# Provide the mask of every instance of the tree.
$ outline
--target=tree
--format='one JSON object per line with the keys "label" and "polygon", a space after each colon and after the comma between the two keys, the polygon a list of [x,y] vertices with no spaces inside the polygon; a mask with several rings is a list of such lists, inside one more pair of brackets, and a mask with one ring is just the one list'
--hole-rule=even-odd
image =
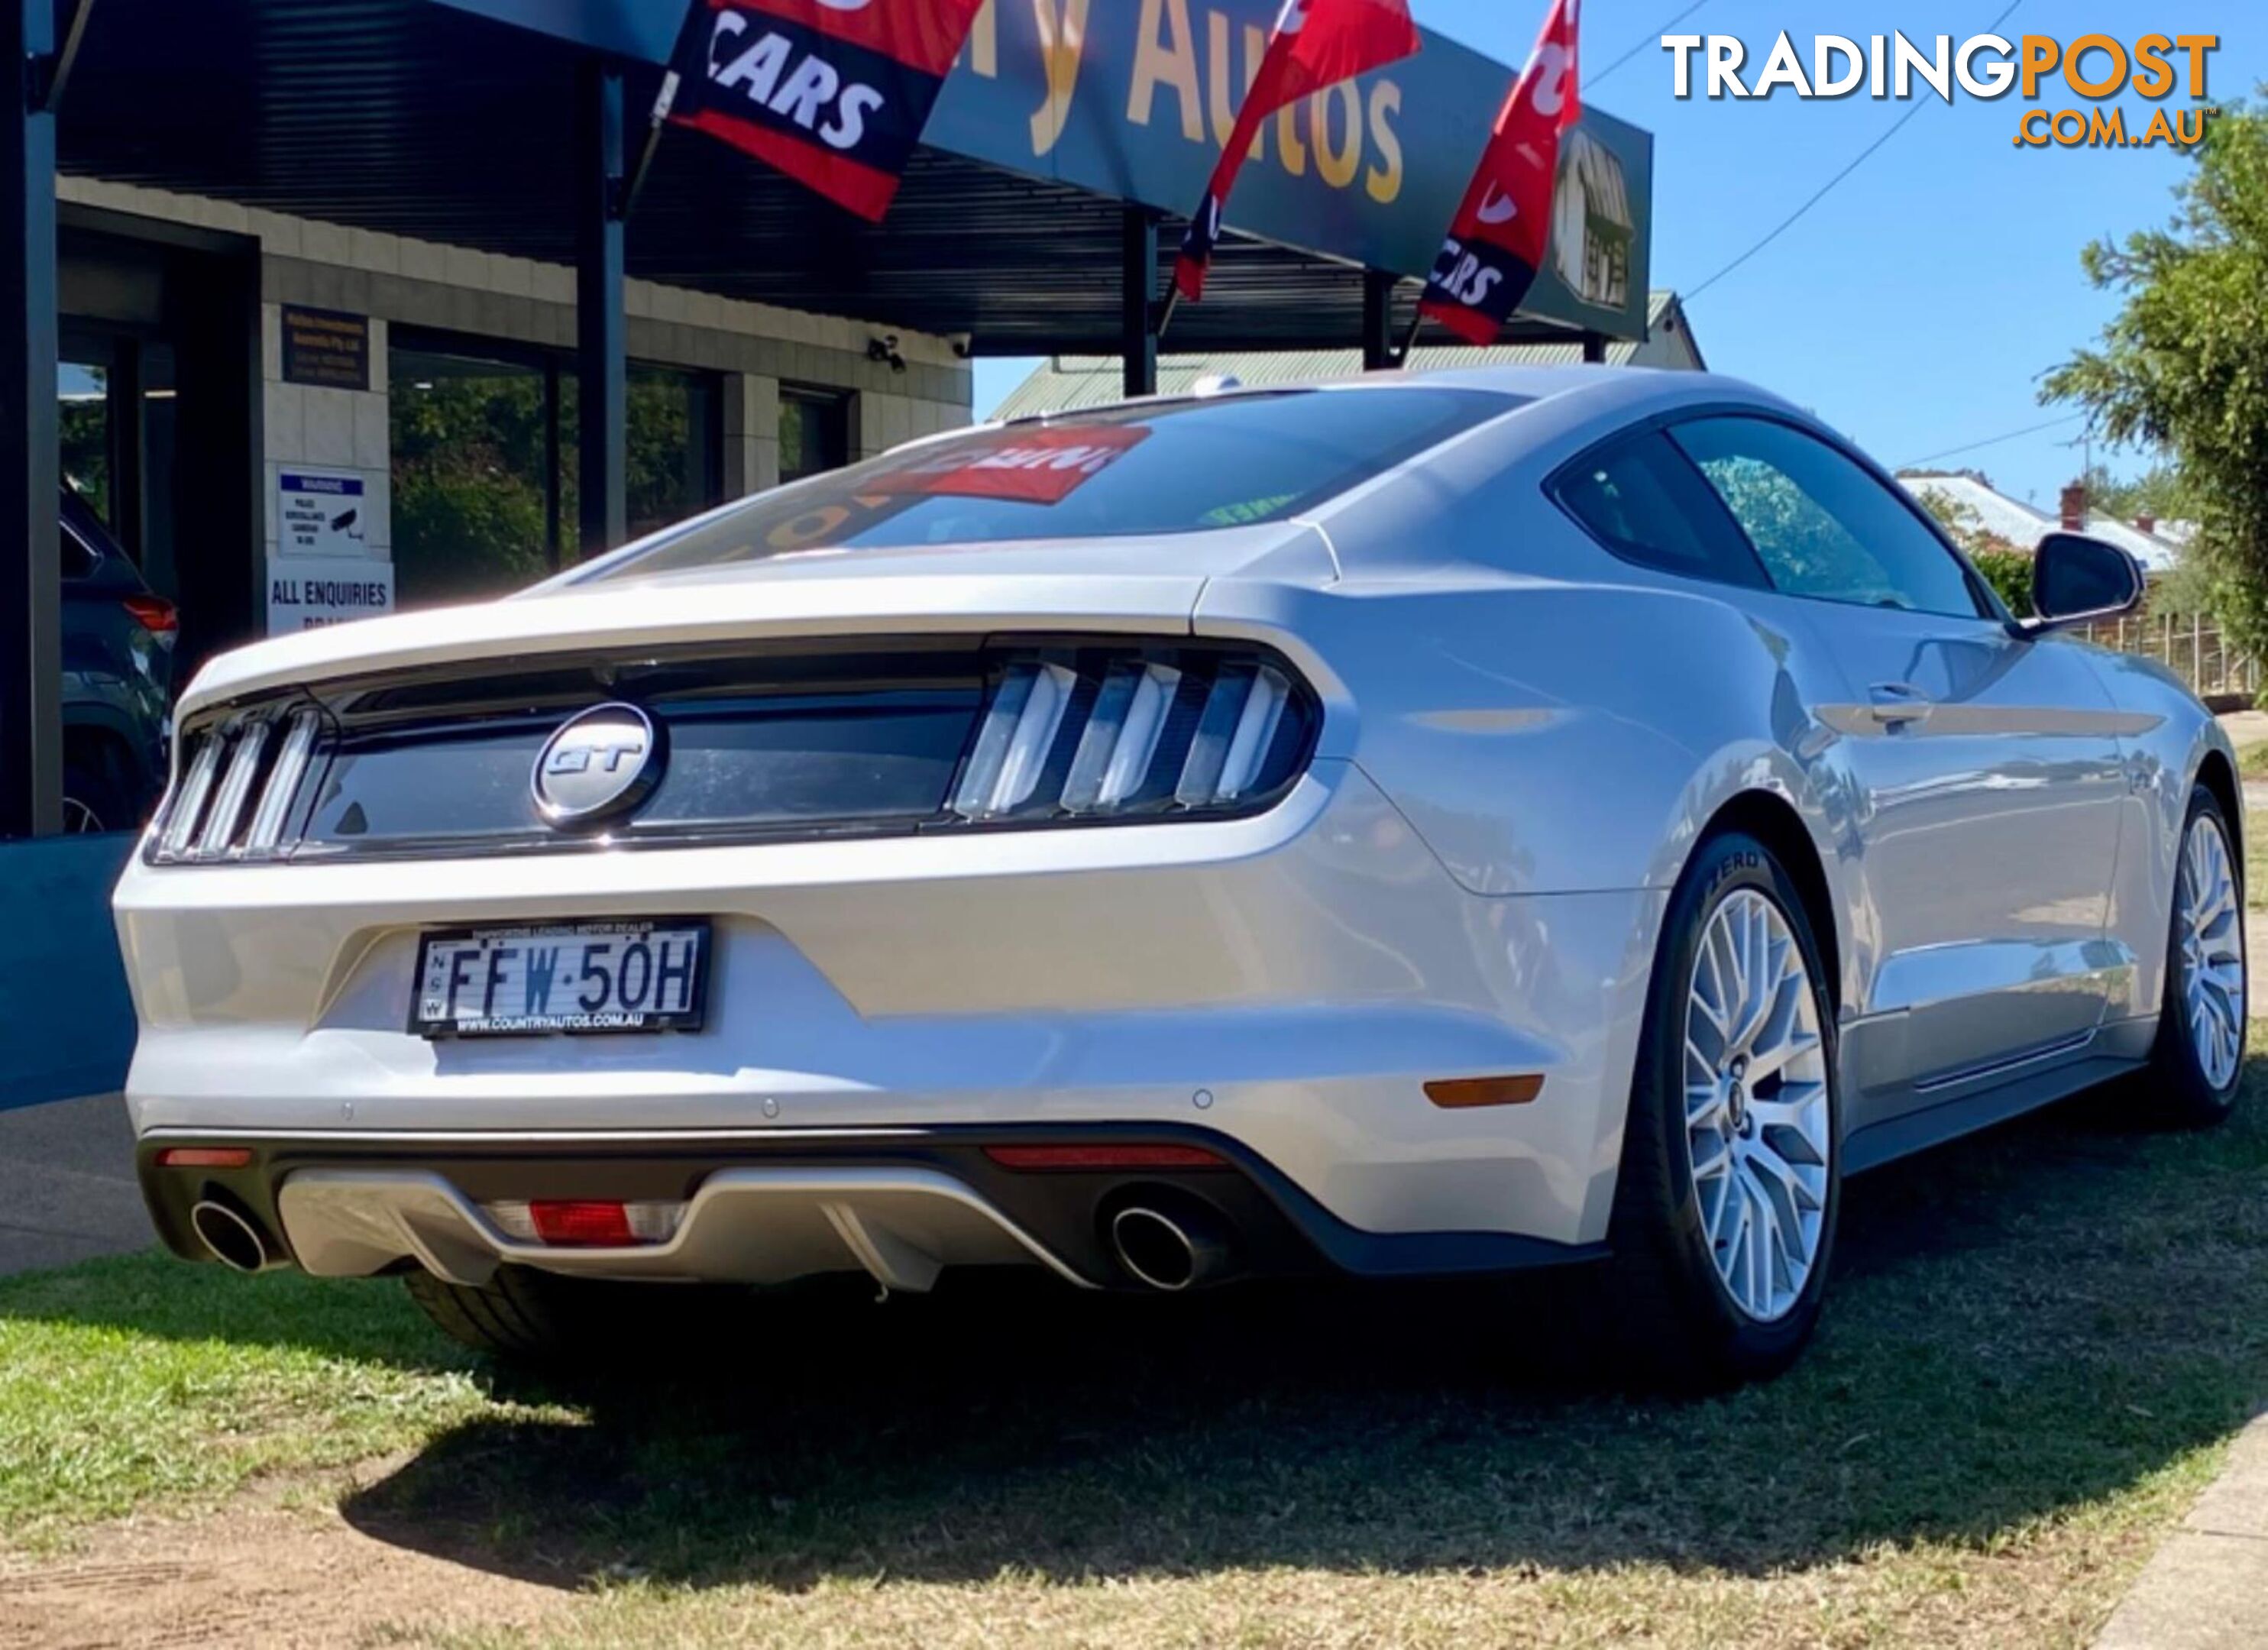
{"label": "tree", "polygon": [[2091,509],[2129,523],[2146,515],[2161,522],[2191,518],[2197,507],[2178,466],[2161,459],[2132,480],[2120,481],[2114,477],[2107,466],[2099,461],[2089,466],[2081,479],[2087,489]]}
{"label": "tree", "polygon": [[[545,374],[532,368],[490,363],[490,369],[417,379],[398,373],[391,402],[394,558],[403,606],[496,595],[532,584],[552,571],[547,540],[554,486],[567,558],[573,559],[578,505],[576,384],[571,375],[559,374],[559,462],[556,477],[549,462]],[[699,387],[691,375],[633,365],[627,390],[626,513],[633,536],[682,518],[709,505],[704,431],[696,429]]]}
{"label": "tree", "polygon": [[1976,511],[1941,490],[1929,488],[1923,482],[1917,500],[1940,523],[2013,614],[2020,618],[2032,614],[2033,553],[1984,528]]}
{"label": "tree", "polygon": [[2168,226],[2091,244],[2082,253],[2083,268],[2095,285],[2123,294],[2123,306],[2095,347],[2080,350],[2045,378],[2042,398],[2081,405],[2110,442],[2153,446],[2172,455],[2201,530],[2184,557],[2197,560],[2226,633],[2246,652],[2268,655],[2268,110],[2237,103],[2207,121],[2205,138],[2188,153],[2193,169],[2175,191],[2180,208]]}

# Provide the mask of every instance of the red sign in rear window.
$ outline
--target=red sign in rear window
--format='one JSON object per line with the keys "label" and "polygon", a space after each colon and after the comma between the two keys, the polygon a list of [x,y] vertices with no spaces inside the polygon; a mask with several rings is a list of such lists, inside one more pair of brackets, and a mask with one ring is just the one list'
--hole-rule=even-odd
{"label": "red sign in rear window", "polygon": [[892,496],[983,497],[1041,504],[1059,503],[1151,436],[1149,426],[1120,424],[1060,424],[1003,431],[998,444],[973,455],[963,442],[924,462],[917,460],[867,484],[866,491]]}

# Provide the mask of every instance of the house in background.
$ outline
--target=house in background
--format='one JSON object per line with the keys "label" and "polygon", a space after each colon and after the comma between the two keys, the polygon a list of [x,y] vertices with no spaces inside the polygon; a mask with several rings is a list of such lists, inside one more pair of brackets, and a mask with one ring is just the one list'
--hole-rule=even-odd
{"label": "house in background", "polygon": [[[1233,378],[1241,387],[1255,387],[1353,376],[1362,372],[1362,352],[1350,350],[1226,352],[1160,356],[1157,377],[1159,393],[1167,396],[1187,395],[1202,378]],[[1056,356],[1037,369],[1001,402],[992,416],[1003,420],[1081,410],[1116,402],[1123,398],[1121,360],[1114,357]],[[1705,372],[1707,366],[1674,291],[1654,291],[1648,295],[1648,336],[1643,343],[1609,342],[1605,351],[1607,364]],[[1410,362],[1414,371],[1461,366],[1579,365],[1584,358],[1580,343],[1524,344],[1478,349],[1463,347],[1419,348]]]}
{"label": "house in background", "polygon": [[2146,515],[2130,522],[2089,508],[2086,488],[2077,482],[2064,489],[2058,514],[2053,516],[1995,490],[1981,473],[1967,470],[1949,472],[1914,469],[1898,471],[1898,479],[1917,498],[1936,493],[1964,512],[1963,524],[1999,538],[2021,551],[2031,552],[2046,534],[2056,531],[2081,532],[2117,545],[2135,556],[2148,575],[2170,571],[2196,530],[2193,522],[2161,521]]}

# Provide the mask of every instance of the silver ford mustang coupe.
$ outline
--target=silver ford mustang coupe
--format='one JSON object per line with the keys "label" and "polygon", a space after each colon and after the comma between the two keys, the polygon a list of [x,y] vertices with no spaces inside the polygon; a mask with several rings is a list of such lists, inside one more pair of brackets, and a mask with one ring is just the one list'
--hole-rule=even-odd
{"label": "silver ford mustang coupe", "polygon": [[143,1184],[159,1233],[180,1256],[337,1277],[397,1274],[443,1328],[497,1352],[542,1358],[588,1343],[656,1280],[769,1285],[838,1272],[918,1293],[952,1267],[1040,1267],[1074,1290],[1173,1291],[1258,1274],[1481,1275],[1591,1262],[1631,1359],[1670,1379],[1718,1384],[1778,1371],[1818,1317],[1846,1175],[2123,1075],[2138,1120],[2211,1123],[2235,1101],[2245,1031],[2242,860],[2233,751],[2210,715],[2156,666],[2087,645],[2061,627],[2132,606],[2141,576],[2118,549],[2067,534],[2039,548],[2034,616],[2018,620],[1882,470],[1797,409],[1726,378],[1605,370],[1476,370],[1159,401],[950,434],[717,510],[507,600],[267,641],[209,664],[181,702],[172,790],[114,898],[142,1030],[129,1083]]}

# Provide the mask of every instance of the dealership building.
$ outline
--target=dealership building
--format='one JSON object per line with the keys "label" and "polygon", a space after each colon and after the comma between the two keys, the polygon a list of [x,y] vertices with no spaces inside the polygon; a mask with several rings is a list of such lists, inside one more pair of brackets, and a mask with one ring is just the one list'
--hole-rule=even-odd
{"label": "dealership building", "polygon": [[[73,538],[57,521],[65,486],[169,611],[176,687],[217,651],[284,630],[498,593],[696,510],[968,422],[974,356],[1049,357],[1077,365],[1080,403],[1159,385],[1157,315],[1182,219],[1219,153],[1278,0],[995,0],[980,17],[888,218],[871,226],[700,135],[669,131],[634,198],[627,186],[683,0],[203,0],[192,6],[0,0],[13,50],[33,65],[5,134],[0,397],[15,434],[0,445],[0,853],[15,921],[0,929],[0,998],[53,1031],[39,1049],[0,1051],[0,1105],[115,1086],[132,1041],[105,902],[131,832],[63,837],[68,776],[143,757],[150,730],[122,726],[74,646]],[[1388,366],[1513,70],[1430,33],[1418,56],[1312,99],[1270,121],[1238,191],[1206,298],[1172,315],[1173,360],[1300,350],[1351,365]],[[1593,110],[1565,158],[1553,250],[1516,339],[1585,359],[1653,358],[1683,321],[1647,291],[1651,139]]]}

